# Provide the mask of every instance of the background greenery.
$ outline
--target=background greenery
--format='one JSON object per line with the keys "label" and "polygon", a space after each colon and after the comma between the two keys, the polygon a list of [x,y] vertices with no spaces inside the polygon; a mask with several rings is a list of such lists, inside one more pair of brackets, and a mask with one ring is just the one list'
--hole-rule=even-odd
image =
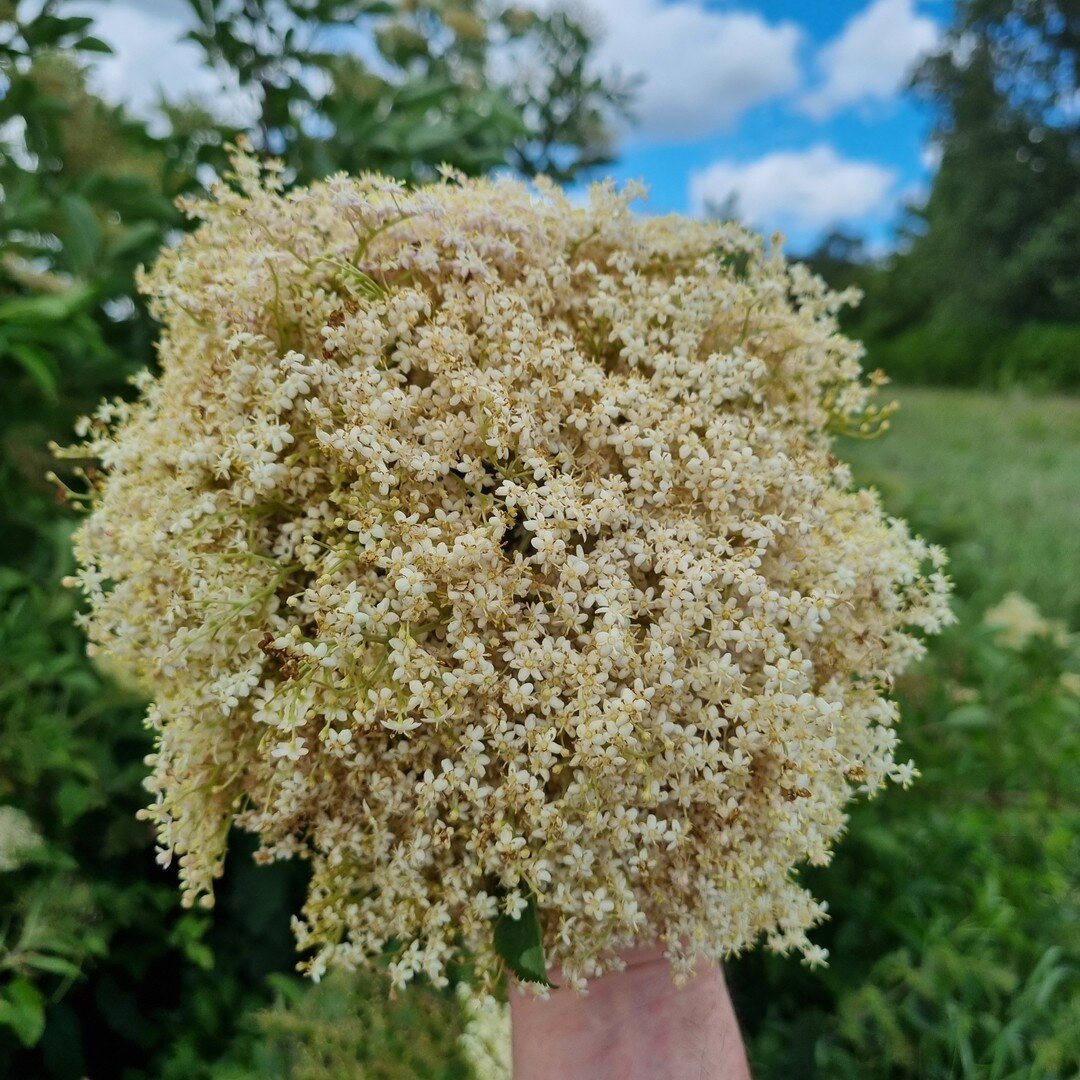
{"label": "background greenery", "polygon": [[[947,51],[921,70],[914,89],[935,103],[943,162],[927,206],[912,214],[909,242],[887,263],[866,263],[855,240],[834,236],[812,259],[834,284],[860,283],[868,296],[848,327],[868,340],[871,361],[908,383],[969,385],[969,391],[901,387],[902,408],[885,440],[840,447],[894,510],[952,551],[960,621],[900,688],[907,746],[924,773],[918,785],[856,808],[834,866],[811,877],[835,916],[822,935],[834,958],[824,973],[755,953],[731,964],[731,983],[760,1078],[1072,1078],[1080,1076],[1079,695],[1076,641],[1051,623],[1016,649],[984,623],[983,612],[1017,590],[1071,630],[1080,629],[1080,401],[1038,393],[1080,384],[1080,152],[1075,114],[1061,105],[1076,90],[1080,15],[1074,3],[960,0],[953,34],[970,50],[963,66]],[[0,1075],[21,1078],[210,1078],[469,1077],[456,998],[419,986],[389,1003],[377,975],[338,977],[314,988],[296,979],[288,917],[303,889],[302,867],[255,868],[240,837],[215,912],[181,912],[172,873],[154,864],[151,835],[135,818],[148,741],[140,703],[88,664],[63,577],[73,516],[47,481],[49,439],[66,439],[73,419],[152,360],[153,328],[133,290],[133,274],[182,224],[171,201],[213,175],[231,132],[201,106],[163,106],[152,128],[89,93],[84,69],[105,47],[65,2],[0,3],[0,595]],[[189,0],[206,62],[227,67],[254,102],[251,141],[284,158],[295,179],[372,166],[419,181],[445,160],[472,174],[499,166],[571,180],[608,160],[610,120],[631,104],[631,86],[589,74],[590,36],[571,16],[509,9],[495,18],[473,0]],[[509,39],[546,57],[548,77],[526,84],[491,81],[490,49]],[[327,33],[343,23],[361,27],[382,60],[375,66],[327,50]]]}

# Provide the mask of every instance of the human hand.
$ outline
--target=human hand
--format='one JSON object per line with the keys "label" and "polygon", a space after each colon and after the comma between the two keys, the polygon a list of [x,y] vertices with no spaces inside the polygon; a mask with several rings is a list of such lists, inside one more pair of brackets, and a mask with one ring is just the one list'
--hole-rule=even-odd
{"label": "human hand", "polygon": [[676,987],[661,945],[624,953],[628,967],[590,982],[586,996],[565,988],[552,990],[546,1001],[515,985],[510,991],[514,1080],[751,1080],[739,1027],[719,965],[700,959],[691,980],[681,988]]}

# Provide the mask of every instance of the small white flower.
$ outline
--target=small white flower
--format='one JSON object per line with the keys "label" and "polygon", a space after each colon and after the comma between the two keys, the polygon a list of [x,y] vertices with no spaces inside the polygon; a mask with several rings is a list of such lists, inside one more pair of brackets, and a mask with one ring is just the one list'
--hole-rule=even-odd
{"label": "small white flower", "polygon": [[276,744],[271,751],[271,757],[297,762],[309,752],[305,745],[305,738],[301,736],[294,736],[290,741]]}

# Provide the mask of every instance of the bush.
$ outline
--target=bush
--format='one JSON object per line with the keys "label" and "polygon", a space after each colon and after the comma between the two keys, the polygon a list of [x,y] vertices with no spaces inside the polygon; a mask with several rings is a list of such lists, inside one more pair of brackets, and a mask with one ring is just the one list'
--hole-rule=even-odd
{"label": "bush", "polygon": [[1025,384],[1037,389],[1080,389],[1080,324],[1040,323],[1031,322],[1022,324],[1003,340],[999,350],[1000,360],[999,373],[1002,384]]}
{"label": "bush", "polygon": [[1080,325],[1030,322],[1016,326],[990,321],[971,323],[949,318],[936,318],[891,337],[866,336],[869,367],[879,367],[899,382],[925,385],[974,386],[995,390],[1021,384],[1035,390],[1059,390],[1080,388]]}
{"label": "bush", "polygon": [[[278,993],[273,1005],[244,1017],[238,1038],[224,1057],[208,1069],[209,1080],[410,1080],[419,1076],[429,1080],[465,1080],[473,1074],[459,1041],[463,1023],[456,998],[418,985],[385,1005],[385,979],[376,973],[345,975],[337,974],[313,987],[300,987],[292,980],[270,978]],[[176,1056],[163,1071],[161,1080],[188,1080],[199,1073],[201,1058]]]}

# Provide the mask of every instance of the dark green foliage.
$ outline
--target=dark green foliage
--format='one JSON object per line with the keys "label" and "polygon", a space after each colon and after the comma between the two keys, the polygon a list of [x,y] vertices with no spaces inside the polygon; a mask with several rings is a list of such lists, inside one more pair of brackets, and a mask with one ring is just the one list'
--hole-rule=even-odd
{"label": "dark green foliage", "polygon": [[1080,9],[1072,2],[1016,0],[963,0],[957,7],[952,30],[940,52],[925,62],[916,77],[916,89],[931,101],[938,114],[936,136],[943,155],[914,243],[895,268],[900,286],[924,297],[926,306],[954,318],[964,315],[973,322],[988,315],[1009,320],[1068,320],[1080,317],[1070,295],[1080,274],[1080,251],[1071,242],[1079,228],[1077,190],[1080,173],[1080,131],[1071,105],[1080,84]]}
{"label": "dark green foliage", "polygon": [[205,1076],[214,1080],[380,1080],[464,1080],[472,1074],[457,1041],[463,1024],[454,998],[415,986],[386,1005],[386,988],[380,976],[369,973],[354,976],[332,976],[315,987],[299,987],[292,980],[269,979],[277,994],[274,1004],[244,1018],[238,1038],[224,1057],[210,1066],[197,1047],[187,1047],[188,1056],[176,1055],[161,1072],[162,1080],[191,1080]]}
{"label": "dark green foliage", "polygon": [[55,529],[57,568],[43,565],[32,574],[0,567],[0,802],[23,809],[47,841],[19,871],[0,874],[0,986],[20,1011],[0,1010],[0,1075],[79,1077],[83,1075],[158,1075],[146,1067],[185,1031],[210,1047],[230,1033],[236,1014],[266,998],[259,984],[266,972],[289,970],[295,960],[284,914],[296,900],[297,875],[238,864],[224,888],[221,909],[213,916],[180,910],[174,875],[154,866],[152,832],[134,816],[146,797],[140,786],[150,739],[141,722],[143,703],[138,697],[111,684],[83,659],[81,635],[72,622],[73,602],[55,582],[55,569],[63,569],[64,529]]}
{"label": "dark green foliage", "polygon": [[1035,390],[1080,389],[1080,323],[1047,323],[1025,322],[1014,324],[990,318],[980,322],[932,318],[894,337],[867,341],[869,366],[879,367],[901,383],[955,386],[978,385],[994,389],[1025,385]]}

